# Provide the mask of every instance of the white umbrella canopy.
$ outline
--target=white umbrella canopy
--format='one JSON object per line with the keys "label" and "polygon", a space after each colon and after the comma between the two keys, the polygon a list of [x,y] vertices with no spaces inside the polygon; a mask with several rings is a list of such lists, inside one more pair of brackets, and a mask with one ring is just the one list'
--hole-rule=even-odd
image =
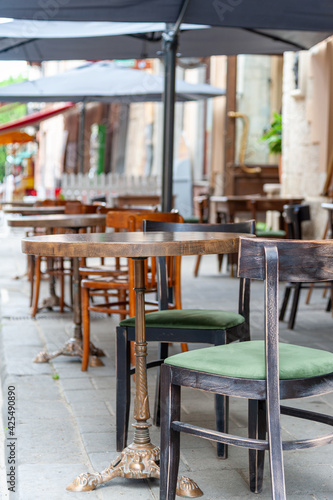
{"label": "white umbrella canopy", "polygon": [[[66,101],[77,102],[86,102],[90,101],[134,103],[138,102],[161,101],[164,88],[164,80],[162,76],[151,74],[144,71],[121,67],[114,63],[105,61],[94,63],[89,63],[69,71],[52,76],[10,85],[0,88],[0,102],[62,102]],[[180,80],[176,80],[176,100],[183,102],[225,95],[225,90],[206,84],[193,84]]]}
{"label": "white umbrella canopy", "polygon": [[[155,57],[161,48],[162,33],[166,31],[166,23],[135,23],[39,21],[9,20],[0,24],[0,60],[18,60],[39,61],[71,59],[83,59],[90,60]],[[194,25],[182,24],[180,28],[182,34],[179,38],[178,51],[183,57],[203,57],[222,54],[226,55],[243,54],[279,54],[289,50],[307,49],[327,37],[330,33],[314,32],[286,32],[275,30],[252,31],[239,28],[214,28],[204,25]]]}

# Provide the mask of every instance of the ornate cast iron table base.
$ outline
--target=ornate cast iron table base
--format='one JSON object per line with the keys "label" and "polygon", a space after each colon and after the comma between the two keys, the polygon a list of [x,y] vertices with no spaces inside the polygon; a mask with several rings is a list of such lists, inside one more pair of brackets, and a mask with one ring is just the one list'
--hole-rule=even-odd
{"label": "ornate cast iron table base", "polygon": [[[35,363],[44,363],[58,356],[62,355],[74,357],[78,357],[82,358],[83,347],[81,339],[71,338],[65,344],[62,348],[52,353],[48,353],[45,351],[38,354],[34,360]],[[90,342],[90,352],[91,356],[90,361],[90,366],[104,366],[104,363],[98,358],[105,356],[105,354],[102,349],[97,348]]]}
{"label": "ornate cast iron table base", "polygon": [[[124,449],[120,455],[104,470],[100,473],[96,472],[92,473],[81,473],[66,489],[70,491],[90,491],[94,489],[98,486],[111,480],[116,477],[123,477],[129,479],[144,479],[155,478],[159,479],[160,475],[160,470],[157,464],[160,456],[160,448],[151,443],[148,430],[149,424],[133,424],[136,428],[134,442]],[[177,495],[185,497],[201,497],[203,493],[195,482],[183,476],[178,479],[177,488]]]}

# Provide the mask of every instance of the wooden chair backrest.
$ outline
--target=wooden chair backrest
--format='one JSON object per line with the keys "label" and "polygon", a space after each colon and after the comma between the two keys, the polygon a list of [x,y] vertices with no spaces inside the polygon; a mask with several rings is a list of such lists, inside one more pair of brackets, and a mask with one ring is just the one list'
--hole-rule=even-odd
{"label": "wooden chair backrest", "polygon": [[156,212],[157,208],[156,207],[146,208],[129,208],[115,207],[99,206],[97,209],[97,213],[106,214],[111,211],[125,212],[138,213],[138,214],[143,213],[149,213]]}
{"label": "wooden chair backrest", "polygon": [[142,223],[141,221],[149,217],[157,217],[158,219],[163,218],[164,214],[157,212],[153,212],[145,210],[140,209],[136,210],[137,209],[128,209],[124,210],[112,210],[107,212],[106,219],[106,226],[112,228],[113,228],[117,231],[131,231],[142,230]]}
{"label": "wooden chair backrest", "polygon": [[97,209],[99,208],[99,205],[92,204],[88,204],[86,205],[82,205],[82,213],[87,214],[92,214],[97,213]]}
{"label": "wooden chair backrest", "polygon": [[66,205],[66,200],[58,200],[46,199],[42,201],[36,201],[33,206],[37,207],[48,206],[61,206]]}
{"label": "wooden chair backrest", "polygon": [[295,204],[293,205],[284,205],[284,211],[283,215],[288,229],[288,239],[302,239],[302,221],[310,221],[310,209],[309,205],[303,204]]}
{"label": "wooden chair backrest", "polygon": [[237,223],[220,223],[214,224],[202,223],[183,223],[161,222],[155,222],[149,218],[144,224],[144,230],[149,231],[186,232],[184,231],[193,232],[219,232],[242,233],[246,233],[255,234],[255,220],[246,221]]}
{"label": "wooden chair backrest", "polygon": [[[237,223],[220,223],[216,224],[200,223],[182,223],[162,222],[146,220],[143,227],[144,231],[148,231],[187,232],[222,232],[251,234],[255,234],[255,220],[251,220]],[[249,310],[250,288],[250,280],[240,279],[239,298],[239,311],[246,319],[249,323]],[[162,287],[159,287],[159,292],[163,304],[165,301],[165,293]],[[161,276],[163,271],[159,270],[158,275]]]}
{"label": "wooden chair backrest", "polygon": [[[238,272],[239,276],[254,279],[265,280],[264,293],[265,297],[264,314],[264,325],[266,364],[267,392],[271,395],[279,385],[279,302],[278,297],[279,281],[302,282],[328,281],[333,279],[333,241],[327,240],[321,241],[279,240],[252,238],[240,238]],[[277,394],[277,404],[279,405],[279,394]],[[311,390],[311,385],[306,387]],[[305,395],[311,395],[310,391]]]}
{"label": "wooden chair backrest", "polygon": [[65,205],[65,214],[79,214],[83,213],[82,210],[82,205],[81,201],[77,200],[69,200],[71,201],[67,201]]}
{"label": "wooden chair backrest", "polygon": [[157,212],[149,214],[140,214],[132,215],[129,219],[129,230],[133,231],[138,230],[142,231],[144,226],[145,221],[153,221],[163,223],[182,223],[184,220],[180,214],[176,212]]}
{"label": "wooden chair backrest", "polygon": [[[125,231],[133,232],[142,230],[144,220],[152,218],[153,220],[168,221],[172,222],[183,221],[183,218],[177,213],[166,213],[156,212],[136,213],[132,210],[120,211],[115,210],[107,212],[106,221],[106,226],[109,228],[113,228],[116,232]],[[148,263],[146,260],[145,273],[145,282],[147,290],[157,288],[156,265],[156,258],[151,258]],[[128,259],[128,270],[130,314],[131,316],[135,315],[134,273],[134,264],[133,259]],[[172,261],[173,269],[169,265],[170,273],[170,277],[175,275],[174,268],[177,264],[177,283],[178,281],[178,274],[180,280],[180,272],[178,269],[180,258],[170,259],[170,264]],[[170,286],[174,286],[174,279],[170,279]],[[178,300],[179,294],[178,292],[177,298]]]}
{"label": "wooden chair backrest", "polygon": [[240,237],[239,263],[238,274],[243,277],[262,280],[266,279],[266,260],[267,249],[272,248],[276,249],[278,260],[278,278],[280,281],[301,282],[326,281],[333,280],[333,240],[316,241],[306,240],[302,241],[296,240],[278,240],[255,238],[248,239]]}
{"label": "wooden chair backrest", "polygon": [[[179,223],[183,223],[184,219],[178,212],[160,212],[159,213],[144,214],[133,216],[129,218],[129,225],[132,231],[137,230],[143,231],[148,222],[153,223],[177,225]],[[167,274],[167,287],[173,289],[175,302],[177,308],[181,308],[181,256],[176,256],[174,257],[168,257],[165,259],[165,263]],[[158,276],[161,272],[161,269],[158,270],[156,257],[151,260],[151,286],[158,288]],[[167,308],[167,301],[162,306],[161,291],[159,289],[159,301],[162,307]]]}
{"label": "wooden chair backrest", "polygon": [[195,200],[198,207],[199,215],[199,223],[204,223],[209,220],[209,212],[210,204],[209,195],[199,195]]}

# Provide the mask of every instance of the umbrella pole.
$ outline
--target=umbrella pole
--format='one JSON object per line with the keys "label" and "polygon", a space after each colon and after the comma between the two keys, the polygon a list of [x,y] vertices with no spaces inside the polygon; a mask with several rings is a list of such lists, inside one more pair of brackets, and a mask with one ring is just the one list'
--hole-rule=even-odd
{"label": "umbrella pole", "polygon": [[178,32],[190,0],[184,0],[177,20],[175,25],[167,24],[166,30],[163,34],[164,69],[165,73],[164,82],[163,107],[164,116],[163,117],[163,146],[162,169],[162,211],[165,212],[171,211],[172,207],[173,181],[173,163],[174,141],[174,124],[175,102],[175,84],[176,62],[176,55],[178,44]]}
{"label": "umbrella pole", "polygon": [[81,106],[79,118],[79,146],[78,144],[79,150],[79,173],[83,174],[84,172],[84,158],[85,146],[84,142],[85,138],[85,103],[83,102],[82,101]]}
{"label": "umbrella pole", "polygon": [[168,30],[163,33],[164,70],[165,74],[164,79],[163,110],[164,110],[163,123],[163,153],[162,176],[162,212],[168,212],[172,210],[173,175],[174,134],[175,95],[176,52],[178,44],[178,35],[172,30]]}

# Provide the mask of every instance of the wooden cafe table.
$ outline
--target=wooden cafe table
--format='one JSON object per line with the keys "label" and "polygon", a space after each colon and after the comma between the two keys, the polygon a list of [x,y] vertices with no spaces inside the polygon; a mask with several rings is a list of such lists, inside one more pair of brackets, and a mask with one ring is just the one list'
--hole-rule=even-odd
{"label": "wooden cafe table", "polygon": [[[145,259],[152,256],[165,256],[234,253],[238,252],[239,234],[235,233],[157,232],[145,233],[134,232],[130,233],[104,233],[42,236],[22,239],[22,252],[29,254],[78,258],[83,257],[125,257],[134,259],[135,277],[135,304],[136,308],[135,327],[135,374],[136,393],[134,404],[135,433],[133,442],[123,450],[120,456],[101,472],[80,474],[66,489],[73,491],[87,491],[95,489],[98,485],[107,482],[115,477],[121,477],[138,479],[159,478],[159,468],[157,464],[159,460],[159,447],[151,442],[149,432],[150,420],[146,365],[147,347],[145,329],[145,313],[144,296],[145,292],[144,273],[144,267]],[[177,493],[182,496],[201,496],[202,492],[192,480],[182,477],[179,481]]]}
{"label": "wooden cafe table", "polygon": [[[10,227],[41,228],[45,229],[50,233],[57,229],[66,229],[76,233],[83,229],[96,227],[105,225],[106,214],[56,214],[52,215],[41,215],[16,217],[8,218],[7,222]],[[82,357],[82,335],[81,312],[81,296],[79,266],[79,258],[73,258],[73,307],[74,311],[73,318],[73,338],[66,342],[65,346],[59,350],[53,353],[42,352],[38,354],[34,361],[37,362],[46,362],[60,355],[74,356]],[[50,281],[50,297],[44,300],[42,308],[53,307],[59,305],[59,299],[55,292],[54,281],[51,276]],[[91,344],[92,364],[96,366],[104,365],[97,357],[104,356],[104,352]],[[50,256],[46,253],[33,253],[34,255]],[[32,261],[32,274],[34,267]]]}
{"label": "wooden cafe table", "polygon": [[242,212],[246,212],[250,213],[252,218],[256,220],[258,212],[277,211],[280,213],[280,229],[284,229],[283,216],[284,205],[289,204],[301,203],[304,199],[301,197],[271,197],[253,194],[255,195],[247,195],[241,196],[237,195],[231,196],[210,196],[211,210],[211,214],[218,214],[222,212],[226,214],[227,222],[234,222],[237,213]]}
{"label": "wooden cafe table", "polygon": [[65,205],[60,205],[58,206],[31,206],[33,207],[27,206],[9,206],[2,209],[5,214],[19,214],[24,216],[27,215],[35,215],[58,214],[63,214],[65,210]]}
{"label": "wooden cafe table", "polygon": [[36,203],[36,201],[32,201],[14,200],[10,201],[2,200],[0,202],[0,207],[1,209],[6,208],[18,206],[31,207]]}

